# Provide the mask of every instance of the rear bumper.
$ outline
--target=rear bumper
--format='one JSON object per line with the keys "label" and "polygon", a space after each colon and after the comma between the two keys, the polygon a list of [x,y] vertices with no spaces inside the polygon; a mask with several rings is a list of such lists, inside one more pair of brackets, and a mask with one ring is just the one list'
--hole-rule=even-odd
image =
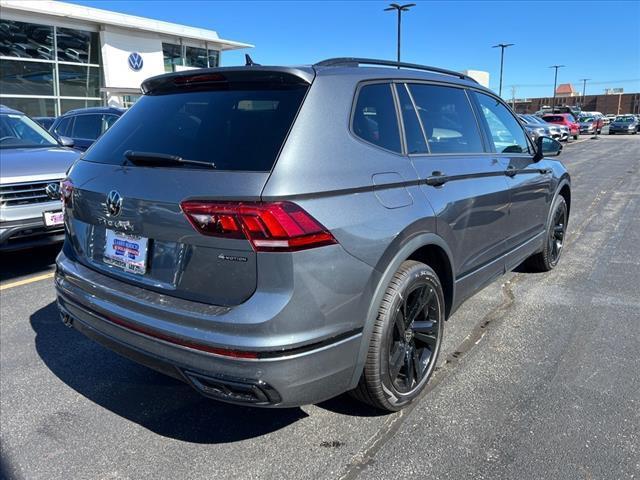
{"label": "rear bumper", "polygon": [[[64,318],[82,333],[117,352],[147,366],[185,381],[204,395],[227,402],[269,407],[291,407],[318,402],[335,396],[351,388],[362,339],[362,326],[345,328],[346,322],[329,325],[321,325],[301,342],[296,329],[305,324],[303,318],[290,317],[286,307],[273,313],[278,319],[262,319],[264,327],[261,335],[251,335],[251,326],[242,324],[242,315],[266,315],[275,309],[265,304],[262,309],[251,308],[243,310],[243,305],[231,308],[208,306],[194,302],[182,302],[182,320],[175,314],[149,316],[143,303],[156,295],[152,292],[135,292],[139,304],[133,307],[121,293],[114,295],[114,282],[121,283],[69,260],[62,252],[57,263],[56,284],[59,308]],[[219,331],[219,317],[237,317],[232,324],[235,335]],[[306,298],[307,318],[317,317],[318,297]],[[188,327],[192,316],[197,314],[205,320],[201,325],[211,325],[210,331]],[[257,358],[233,358],[233,354],[219,353],[218,349],[257,353]],[[297,285],[295,295],[311,295],[307,285]],[[284,320],[290,325],[290,335],[279,334]],[[165,304],[165,310],[175,310],[175,305]],[[212,350],[200,349],[201,345],[216,347]],[[332,308],[346,307],[343,314],[351,316],[346,305]],[[152,301],[162,304],[164,300],[159,296]],[[356,303],[368,306],[368,300]],[[357,316],[363,322],[366,314]],[[124,285],[129,290],[138,288]]]}

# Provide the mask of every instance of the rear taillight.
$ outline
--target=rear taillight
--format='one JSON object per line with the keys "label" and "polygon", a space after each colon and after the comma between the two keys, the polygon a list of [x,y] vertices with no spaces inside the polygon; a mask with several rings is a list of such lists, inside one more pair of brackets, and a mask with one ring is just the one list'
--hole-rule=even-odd
{"label": "rear taillight", "polygon": [[250,241],[255,251],[294,251],[318,247],[337,243],[332,234],[309,214],[296,204],[289,202],[257,203],[237,203],[194,201],[183,201],[180,206],[194,228],[204,235],[227,238],[245,238]]}
{"label": "rear taillight", "polygon": [[64,206],[69,206],[71,202],[73,191],[73,183],[69,179],[65,179],[60,182],[60,196]]}

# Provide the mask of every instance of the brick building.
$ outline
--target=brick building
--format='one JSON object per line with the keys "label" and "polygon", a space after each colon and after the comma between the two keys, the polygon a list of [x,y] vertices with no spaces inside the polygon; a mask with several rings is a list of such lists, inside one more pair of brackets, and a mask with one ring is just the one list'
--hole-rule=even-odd
{"label": "brick building", "polygon": [[[557,105],[580,106],[583,111],[596,111],[605,114],[624,114],[629,113],[640,114],[640,93],[622,93],[607,95],[603,94],[597,95],[588,95],[584,97],[584,102],[582,96],[556,97],[555,104]],[[515,99],[515,109],[517,113],[534,113],[539,110],[544,106],[549,106],[553,105],[553,97],[546,97],[542,98]]]}

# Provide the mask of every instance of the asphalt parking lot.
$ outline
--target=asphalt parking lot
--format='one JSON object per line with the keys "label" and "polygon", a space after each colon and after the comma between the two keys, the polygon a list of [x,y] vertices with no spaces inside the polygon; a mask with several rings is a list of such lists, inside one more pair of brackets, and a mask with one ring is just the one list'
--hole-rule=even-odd
{"label": "asphalt parking lot", "polygon": [[294,479],[379,478],[619,479],[640,477],[640,222],[640,136],[605,136],[593,141],[587,136],[566,146],[561,157],[572,175],[573,194],[567,246],[559,267],[549,274],[511,273],[467,302],[445,326],[446,339],[440,365],[423,399],[406,411],[388,416],[361,406],[346,395],[321,404],[286,410],[262,410],[231,406],[204,399],[183,384],[123,359],[62,325],[57,316],[51,275],[56,249],[1,256],[0,301],[0,428],[2,474],[8,478],[48,479],[227,478],[290,478]]}

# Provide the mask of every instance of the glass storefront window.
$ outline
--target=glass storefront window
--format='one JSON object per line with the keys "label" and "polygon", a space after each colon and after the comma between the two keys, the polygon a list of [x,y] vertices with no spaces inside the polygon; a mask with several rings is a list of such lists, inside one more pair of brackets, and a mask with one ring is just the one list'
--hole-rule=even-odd
{"label": "glass storefront window", "polygon": [[49,26],[15,21],[4,20],[0,20],[0,55],[5,56],[23,58],[31,58],[45,60],[54,60],[53,53],[53,27]]}
{"label": "glass storefront window", "polygon": [[207,50],[203,48],[191,47],[187,46],[185,49],[185,66],[192,67],[202,68],[206,68],[208,59],[207,56]]}
{"label": "glass storefront window", "polygon": [[75,99],[61,99],[61,115],[70,110],[82,108],[94,107],[98,107],[103,106],[103,102],[101,100]]}
{"label": "glass storefront window", "polygon": [[0,99],[0,103],[8,107],[22,112],[32,117],[44,116],[47,117],[52,117],[56,115],[55,111],[56,99],[32,98],[26,98],[4,97]]}
{"label": "glass storefront window", "polygon": [[96,64],[100,63],[100,44],[97,32],[84,31],[66,28],[57,28],[56,33],[58,60],[77,63],[89,63]]}
{"label": "glass storefront window", "polygon": [[220,52],[216,50],[208,50],[209,63],[209,67],[218,67],[219,65],[219,54]]}
{"label": "glass storefront window", "polygon": [[175,65],[182,65],[182,52],[181,54],[182,47],[178,45],[162,43],[163,53],[164,60],[165,72],[171,72],[175,71]]}
{"label": "glass storefront window", "polygon": [[0,92],[4,94],[35,95],[54,95],[53,78],[54,65],[51,63],[22,61],[16,60],[0,60]]}
{"label": "glass storefront window", "polygon": [[60,96],[100,97],[100,68],[87,66],[75,65],[59,64],[58,68],[59,74],[59,80]]}

